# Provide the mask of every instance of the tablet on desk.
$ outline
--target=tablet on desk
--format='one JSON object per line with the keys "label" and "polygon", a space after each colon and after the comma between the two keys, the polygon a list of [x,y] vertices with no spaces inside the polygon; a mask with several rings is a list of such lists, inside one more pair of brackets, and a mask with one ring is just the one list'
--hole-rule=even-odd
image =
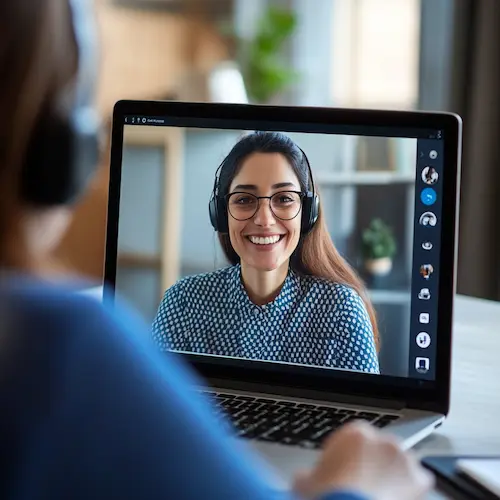
{"label": "tablet on desk", "polygon": [[476,458],[471,458],[469,459],[461,459],[457,461],[457,468],[461,473],[481,486],[491,493],[495,494],[500,500],[500,458],[486,458],[482,459]]}
{"label": "tablet on desk", "polygon": [[493,457],[465,456],[431,456],[423,459],[422,464],[432,472],[436,478],[436,485],[439,490],[449,495],[454,499],[459,500],[499,500],[498,487],[500,483],[500,456]]}

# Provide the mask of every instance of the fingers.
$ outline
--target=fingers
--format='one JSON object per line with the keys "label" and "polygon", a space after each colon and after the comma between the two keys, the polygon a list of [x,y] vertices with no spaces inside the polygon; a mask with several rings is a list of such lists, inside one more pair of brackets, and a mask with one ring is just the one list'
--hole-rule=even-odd
{"label": "fingers", "polygon": [[344,425],[338,430],[331,434],[326,441],[324,447],[325,450],[332,447],[337,447],[339,442],[348,441],[351,445],[363,447],[368,443],[379,442],[391,442],[399,448],[399,442],[393,436],[381,434],[376,428],[365,421],[360,420],[358,421],[354,421]]}
{"label": "fingers", "polygon": [[319,461],[311,471],[301,471],[295,476],[294,490],[306,498],[312,498],[333,488],[353,489],[367,495],[372,495],[376,498],[419,500],[433,487],[434,480],[431,474],[423,468],[411,452],[404,451],[399,440],[393,436],[385,434],[366,422],[360,421],[347,424],[330,436],[325,443],[324,450]]}
{"label": "fingers", "polygon": [[310,481],[311,483],[310,475],[310,471],[304,471],[298,471],[295,475],[293,485],[293,490],[301,496],[308,499],[311,495]]}
{"label": "fingers", "polygon": [[435,479],[432,473],[423,468],[417,461],[412,461],[412,465],[414,470],[412,475],[415,477],[416,489],[416,495],[414,500],[422,500],[426,498],[429,493],[435,486]]}

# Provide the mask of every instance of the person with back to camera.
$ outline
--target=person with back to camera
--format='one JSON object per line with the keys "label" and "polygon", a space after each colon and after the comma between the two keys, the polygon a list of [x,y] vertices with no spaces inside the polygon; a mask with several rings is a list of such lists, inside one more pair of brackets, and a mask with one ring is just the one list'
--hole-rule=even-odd
{"label": "person with back to camera", "polygon": [[[82,284],[66,278],[55,283],[45,263],[64,231],[76,201],[83,192],[97,160],[97,124],[92,111],[92,75],[96,62],[92,56],[92,17],[87,0],[5,0],[0,3],[0,18],[3,22],[0,34],[0,106],[6,119],[0,121],[0,430],[2,466],[0,498],[11,500],[105,500],[170,499],[263,500],[277,497],[254,469],[256,458],[244,453],[210,415],[210,408],[189,388],[202,383],[190,369],[172,356],[163,356],[144,334],[149,330],[134,313],[119,306],[110,310],[93,299],[74,293]],[[316,467],[297,476],[295,491],[282,498],[305,498],[327,500],[420,498],[431,486],[430,477],[410,454],[403,453],[396,442],[367,426],[350,424],[333,435],[327,443]]]}
{"label": "person with back to camera", "polygon": [[166,291],[153,324],[153,337],[161,348],[202,353],[331,367],[379,373],[377,354],[378,332],[374,311],[363,285],[354,271],[337,251],[328,232],[314,187],[311,170],[306,155],[287,135],[277,132],[254,132],[245,135],[239,140],[221,164],[209,208],[212,224],[217,231],[224,253],[232,266],[221,270],[183,278]]}

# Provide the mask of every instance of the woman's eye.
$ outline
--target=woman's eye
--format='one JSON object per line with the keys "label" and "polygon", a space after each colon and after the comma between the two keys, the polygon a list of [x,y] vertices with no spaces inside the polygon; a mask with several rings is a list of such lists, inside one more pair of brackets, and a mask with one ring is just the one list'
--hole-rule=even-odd
{"label": "woman's eye", "polygon": [[235,201],[236,204],[244,205],[245,204],[250,204],[254,201],[251,197],[245,196],[241,196],[243,197],[238,197]]}
{"label": "woman's eye", "polygon": [[290,203],[294,201],[290,196],[286,195],[281,195],[278,200],[280,204],[281,203],[286,204],[286,203]]}

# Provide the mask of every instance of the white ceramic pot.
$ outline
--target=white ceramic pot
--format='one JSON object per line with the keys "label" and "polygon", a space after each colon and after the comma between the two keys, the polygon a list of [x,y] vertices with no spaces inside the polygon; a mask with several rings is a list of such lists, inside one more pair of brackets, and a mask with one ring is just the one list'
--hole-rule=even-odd
{"label": "white ceramic pot", "polygon": [[384,276],[388,274],[392,270],[393,260],[389,257],[382,257],[384,258],[372,259],[365,259],[365,269],[371,274],[375,276]]}

